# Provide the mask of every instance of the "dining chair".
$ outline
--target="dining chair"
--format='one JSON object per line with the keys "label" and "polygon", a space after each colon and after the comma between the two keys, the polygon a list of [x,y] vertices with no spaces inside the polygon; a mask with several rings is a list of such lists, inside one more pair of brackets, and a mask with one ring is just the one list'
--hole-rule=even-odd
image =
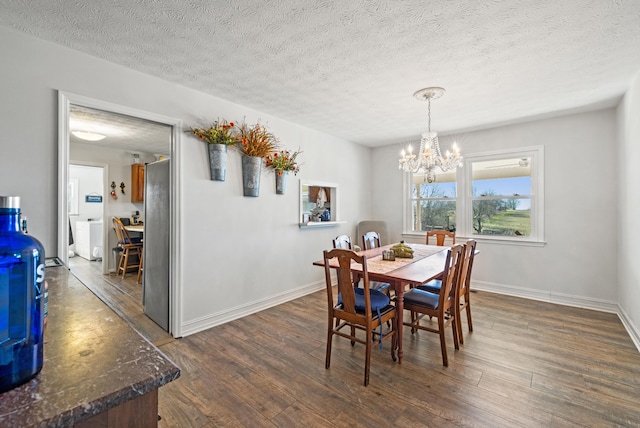
{"label": "dining chair", "polygon": [[363,248],[365,250],[376,248],[381,246],[381,242],[379,233],[375,231],[369,231],[362,236]]}
{"label": "dining chair", "polygon": [[356,231],[355,236],[359,238],[363,236],[367,231],[376,231],[379,235],[381,244],[390,243],[390,238],[389,229],[386,221],[374,220],[363,220],[358,222],[356,226]]}
{"label": "dining chair", "polygon": [[[461,316],[464,310],[466,314],[469,333],[473,331],[470,301],[470,293],[471,275],[473,263],[475,256],[477,241],[470,239],[464,244],[463,265],[458,280],[458,285],[455,292],[455,303],[453,307],[458,309],[456,316],[459,340],[459,343],[464,344],[464,339],[462,331],[462,321]],[[433,293],[439,293],[443,281],[436,279],[425,284],[417,286],[416,288]]]}
{"label": "dining chair", "polygon": [[[459,349],[456,315],[458,311],[452,310],[455,300],[455,294],[453,290],[462,266],[463,254],[463,245],[453,245],[447,252],[442,279],[442,286],[437,294],[417,288],[412,288],[404,294],[404,309],[411,312],[410,321],[402,323],[411,327],[412,334],[419,330],[423,330],[439,334],[443,365],[448,367],[448,360],[445,336],[445,328],[451,324],[455,350]],[[429,317],[429,326],[421,323],[425,316]],[[437,327],[433,325],[435,320]]]}
{"label": "dining chair", "polygon": [[[122,271],[122,278],[124,279],[128,270],[136,267],[139,271],[143,245],[141,242],[136,242],[130,237],[121,220],[117,217],[113,217],[113,222],[114,228],[118,242],[118,247],[122,249],[120,256],[117,271],[118,276]],[[131,256],[137,256],[137,259],[133,260]]]}
{"label": "dining chair", "polygon": [[347,249],[351,250],[353,249],[352,245],[352,241],[350,236],[345,234],[342,234],[333,239],[333,248]]}
{"label": "dining chair", "polygon": [[429,245],[429,237],[435,237],[437,247],[438,246],[445,246],[445,238],[450,238],[453,246],[455,243],[455,233],[444,230],[438,230],[431,230],[426,233],[426,244]]}
{"label": "dining chair", "polygon": [[[396,309],[386,294],[370,289],[369,279],[366,256],[362,256],[350,250],[342,249],[334,249],[323,252],[328,308],[328,320],[327,341],[325,365],[326,369],[330,368],[333,335],[341,336],[350,340],[352,347],[357,342],[365,345],[365,358],[364,381],[365,386],[369,385],[371,352],[374,344],[379,343],[382,348],[382,340],[391,337],[391,356],[393,361],[397,360],[396,352],[398,344],[398,330]],[[356,263],[362,265],[362,273],[363,287],[359,288],[352,282],[351,263]],[[338,265],[336,269],[337,287],[334,295],[334,286],[332,282],[330,261],[337,258]],[[383,331],[383,325],[389,322],[391,327]]]}
{"label": "dining chair", "polygon": [[[363,248],[365,250],[376,248],[381,246],[381,241],[379,233],[375,231],[371,231],[366,233],[362,236]],[[391,297],[390,291],[391,287],[389,283],[378,282],[376,281],[371,281],[371,288],[376,290],[383,291],[390,297]]]}

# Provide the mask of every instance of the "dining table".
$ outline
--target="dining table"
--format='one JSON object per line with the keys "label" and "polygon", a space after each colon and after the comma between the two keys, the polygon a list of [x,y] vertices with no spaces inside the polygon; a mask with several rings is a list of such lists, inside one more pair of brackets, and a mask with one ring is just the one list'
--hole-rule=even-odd
{"label": "dining table", "polygon": [[129,232],[134,232],[143,233],[144,231],[144,226],[140,224],[138,225],[127,225],[123,227]]}
{"label": "dining table", "polygon": [[[442,275],[449,247],[420,244],[405,243],[413,249],[413,258],[405,258],[395,257],[395,260],[384,260],[382,252],[390,249],[394,244],[387,245],[357,252],[359,254],[365,256],[369,280],[388,283],[392,286],[395,292],[398,329],[398,361],[401,365],[403,355],[402,344],[402,333],[404,305],[403,300],[405,291],[411,284],[416,285],[423,284]],[[361,276],[363,271],[362,265],[354,262],[351,266],[351,272],[357,276]],[[330,267],[338,268],[338,262],[335,258],[330,261]],[[324,266],[324,260],[314,261],[313,265]]]}

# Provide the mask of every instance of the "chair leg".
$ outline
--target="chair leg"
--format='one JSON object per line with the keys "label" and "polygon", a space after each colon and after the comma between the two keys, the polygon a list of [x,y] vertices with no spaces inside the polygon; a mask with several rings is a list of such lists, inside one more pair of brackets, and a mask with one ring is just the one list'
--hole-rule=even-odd
{"label": "chair leg", "polygon": [[452,331],[454,343],[454,347],[457,351],[458,350],[460,349],[459,344],[459,334],[458,330],[459,316],[459,312],[456,312],[454,307],[454,310],[451,312],[456,314],[454,316],[452,313],[452,319],[450,320]]}
{"label": "chair leg", "polygon": [[462,310],[461,309],[457,312],[456,323],[458,336],[458,340],[460,344],[464,344],[464,341],[462,327],[462,322],[461,318],[462,314]]}
{"label": "chair leg", "polygon": [[411,318],[410,316],[411,324],[411,333],[414,334],[417,330],[415,327],[416,323],[416,319],[417,317],[415,312],[413,311],[411,311]]}
{"label": "chair leg", "polygon": [[392,333],[391,354],[392,359],[394,362],[398,359],[396,353],[398,345],[398,332],[399,330],[397,321],[397,317],[396,317],[391,320],[392,326]]}
{"label": "chair leg", "polygon": [[469,332],[472,332],[473,330],[471,313],[470,302],[468,299],[466,302],[466,311],[468,324]]}
{"label": "chair leg", "polygon": [[129,249],[125,249],[124,260],[123,266],[122,271],[123,269],[122,278],[123,279],[125,279],[129,256]]}
{"label": "chair leg", "polygon": [[118,256],[116,270],[116,275],[118,275],[120,274],[120,270],[123,256],[121,251],[120,253],[119,251]]}
{"label": "chair leg", "polygon": [[120,255],[119,261],[118,272],[117,270],[118,275],[120,275],[120,271],[124,271],[124,267],[126,250],[123,250]]}
{"label": "chair leg", "polygon": [[369,382],[370,373],[370,369],[371,351],[373,344],[372,336],[373,332],[368,330],[367,335],[370,339],[366,341],[366,354],[365,361],[364,382],[364,386],[368,386]]}
{"label": "chair leg", "polygon": [[438,317],[439,334],[440,338],[441,349],[443,364],[446,367],[448,367],[448,362],[445,337],[444,324],[445,324],[443,315],[442,315]]}
{"label": "chair leg", "polygon": [[141,283],[143,268],[143,258],[142,251],[139,250],[139,265],[137,277],[137,283],[139,284]]}
{"label": "chair leg", "polygon": [[329,370],[331,360],[332,340],[332,321],[330,318],[329,322],[329,326],[327,336],[327,344],[325,362],[325,368]]}

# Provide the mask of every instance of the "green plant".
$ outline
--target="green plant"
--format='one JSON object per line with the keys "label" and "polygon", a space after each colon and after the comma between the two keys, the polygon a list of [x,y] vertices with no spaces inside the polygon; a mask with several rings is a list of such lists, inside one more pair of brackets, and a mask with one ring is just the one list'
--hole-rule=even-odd
{"label": "green plant", "polygon": [[236,128],[234,122],[229,122],[224,119],[219,119],[208,128],[192,128],[188,131],[196,136],[201,140],[211,144],[221,144],[229,146],[232,146],[238,143],[236,136]]}
{"label": "green plant", "polygon": [[265,126],[258,123],[250,126],[243,122],[238,129],[237,139],[240,143],[241,150],[246,156],[266,157],[277,148],[278,140]]}
{"label": "green plant", "polygon": [[301,152],[299,150],[292,153],[288,150],[281,150],[269,153],[266,157],[266,166],[274,169],[278,175],[282,175],[283,171],[292,171],[296,176],[299,169],[296,159]]}

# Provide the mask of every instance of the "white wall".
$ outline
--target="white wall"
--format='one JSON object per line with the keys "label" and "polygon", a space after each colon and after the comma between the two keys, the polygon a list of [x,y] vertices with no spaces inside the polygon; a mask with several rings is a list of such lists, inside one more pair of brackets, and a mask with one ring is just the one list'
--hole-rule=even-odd
{"label": "white wall", "polygon": [[[182,120],[185,128],[196,125],[205,125],[219,117],[253,123],[259,119],[289,148],[303,150],[300,175],[289,178],[289,192],[284,196],[276,195],[273,175],[265,172],[259,198],[243,198],[239,154],[230,153],[226,182],[210,181],[205,144],[181,132],[177,144],[180,176],[181,220],[178,231],[184,259],[178,286],[182,297],[179,323],[184,335],[306,293],[322,286],[323,271],[311,263],[321,258],[322,250],[331,246],[331,239],[341,233],[352,233],[358,220],[371,218],[370,150],[324,133],[311,130],[261,112],[158,79],[72,50],[0,27],[0,57],[4,61],[0,71],[0,127],[3,131],[0,162],[0,194],[22,196],[23,209],[29,217],[31,233],[43,242],[48,256],[57,255],[57,102],[58,90]],[[297,191],[299,178],[337,183],[339,187],[340,216],[348,223],[339,226],[308,230],[298,229],[299,198]]]}
{"label": "white wall", "polygon": [[638,260],[638,239],[640,235],[640,199],[639,194],[640,172],[640,113],[640,72],[634,80],[618,110],[621,149],[620,150],[619,165],[620,186],[618,192],[620,207],[620,220],[618,229],[619,241],[619,299],[623,321],[627,325],[627,329],[632,331],[636,345],[640,350],[640,264]]}
{"label": "white wall", "polygon": [[[78,203],[78,211],[69,215],[70,225],[74,239],[77,235],[76,224],[77,220],[84,221],[89,219],[96,220],[102,220],[104,197],[102,203],[87,203],[85,200],[85,195],[93,195],[104,196],[102,185],[103,176],[102,169],[98,168],[78,165],[70,165],[69,170],[69,181],[76,180],[78,186],[75,190]],[[70,246],[70,250],[75,248],[75,243]]]}
{"label": "white wall", "polygon": [[[542,300],[613,311],[617,311],[617,236],[615,232],[618,223],[616,131],[615,110],[609,109],[587,113],[571,115],[449,136],[440,137],[442,147],[449,147],[455,137],[463,151],[463,155],[505,148],[545,145],[545,219],[546,245],[539,247],[498,244],[478,239],[480,253],[474,265],[473,279],[475,288],[489,290]],[[388,146],[374,150],[372,169],[378,172],[373,178],[376,197],[373,206],[373,216],[389,220],[392,235],[399,239],[402,228],[401,194],[402,174],[396,167],[400,146]]]}
{"label": "white wall", "polygon": [[76,220],[83,220],[85,221],[89,219],[98,220],[102,219],[102,203],[86,202],[85,196],[90,195],[104,196],[102,184],[103,177],[102,170],[99,168],[81,165],[71,165],[69,169],[69,179],[78,179],[78,188],[76,189],[78,202],[78,210],[77,214],[72,216]]}
{"label": "white wall", "polygon": [[[131,202],[131,170],[132,158],[131,151],[92,146],[87,144],[70,144],[69,157],[71,162],[105,165],[108,172],[107,180],[100,191],[103,196],[103,204],[90,204],[100,209],[100,213],[88,217],[102,217],[102,209],[104,204],[104,218],[107,241],[105,256],[108,264],[108,270],[115,270],[115,264],[110,250],[118,244],[112,225],[113,216],[130,218],[133,211],[139,211],[143,216],[144,204]],[[139,153],[141,163],[155,162],[156,158],[152,153]],[[116,185],[117,200],[112,197],[110,185],[114,181]],[[125,194],[121,193],[120,182],[125,182]],[[84,194],[80,194],[82,201],[84,201]],[[72,216],[72,227],[74,222]]]}

